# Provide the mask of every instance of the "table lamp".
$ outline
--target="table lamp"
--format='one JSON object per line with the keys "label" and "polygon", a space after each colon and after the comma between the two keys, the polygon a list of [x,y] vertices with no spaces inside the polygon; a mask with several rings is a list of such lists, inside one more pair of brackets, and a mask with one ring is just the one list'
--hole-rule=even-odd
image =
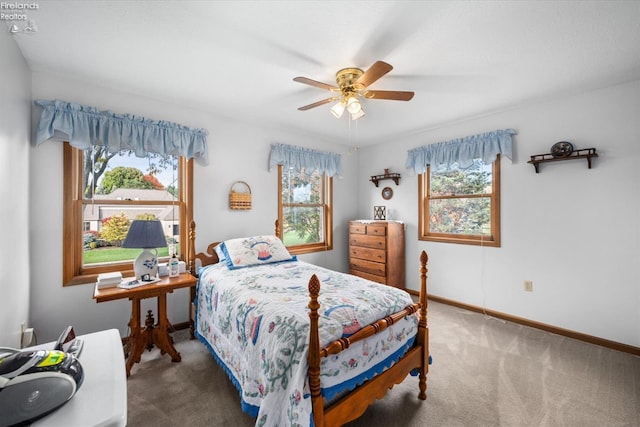
{"label": "table lamp", "polygon": [[[122,245],[125,248],[142,248],[143,250],[134,261],[134,271],[136,279],[149,281],[156,278],[158,269],[157,252],[156,248],[168,246],[163,231],[161,222],[156,220],[134,220],[131,224],[126,237]],[[151,248],[155,250],[155,254],[151,252]]]}

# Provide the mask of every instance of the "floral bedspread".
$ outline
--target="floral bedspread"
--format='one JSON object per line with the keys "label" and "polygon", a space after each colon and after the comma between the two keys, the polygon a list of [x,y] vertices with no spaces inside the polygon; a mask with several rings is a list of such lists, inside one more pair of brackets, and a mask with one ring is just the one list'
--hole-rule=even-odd
{"label": "floral bedspread", "polygon": [[[357,330],[412,303],[410,296],[401,290],[323,268],[301,261],[293,261],[234,270],[229,270],[223,262],[202,268],[197,295],[196,334],[208,347],[218,362],[226,371],[240,392],[243,409],[256,418],[256,426],[308,426],[311,422],[311,402],[307,382],[307,359],[309,335],[308,298],[308,282],[312,274],[316,274],[321,282],[319,331],[321,346]],[[397,361],[411,345],[417,331],[418,318],[412,314],[381,333],[358,343],[338,355],[322,359],[321,380],[324,395],[327,400],[353,388]]]}

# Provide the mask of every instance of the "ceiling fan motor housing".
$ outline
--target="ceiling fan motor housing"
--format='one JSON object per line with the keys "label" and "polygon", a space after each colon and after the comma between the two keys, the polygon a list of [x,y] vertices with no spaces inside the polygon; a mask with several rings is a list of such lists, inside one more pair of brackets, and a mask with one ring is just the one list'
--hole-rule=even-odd
{"label": "ceiling fan motor housing", "polygon": [[340,89],[342,94],[347,97],[357,93],[361,90],[365,88],[361,83],[356,83],[357,79],[365,72],[361,69],[357,68],[345,68],[340,70],[336,74],[336,81]]}

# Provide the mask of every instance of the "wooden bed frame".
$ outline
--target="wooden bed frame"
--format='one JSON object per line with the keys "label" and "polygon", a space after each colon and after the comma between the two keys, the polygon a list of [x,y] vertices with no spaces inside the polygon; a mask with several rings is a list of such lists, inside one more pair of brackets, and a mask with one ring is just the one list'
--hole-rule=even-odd
{"label": "wooden bed frame", "polygon": [[[387,390],[402,382],[412,370],[417,369],[419,384],[418,398],[425,401],[427,388],[426,377],[429,365],[429,335],[427,319],[427,266],[428,256],[424,250],[420,256],[420,280],[421,284],[419,301],[398,312],[370,324],[348,338],[342,338],[333,342],[321,349],[318,330],[320,281],[314,274],[310,279],[309,284],[310,300],[308,304],[311,330],[308,359],[308,378],[311,394],[314,423],[316,427],[339,426],[360,417],[375,400],[384,397]],[[320,377],[320,358],[336,354],[357,342],[381,332],[407,315],[412,315],[418,311],[420,317],[417,335],[413,345],[401,359],[388,369],[355,389],[345,396],[327,406],[321,394]],[[195,251],[195,221],[190,223],[189,240],[188,268],[196,276],[196,259],[204,266],[218,262],[214,248],[219,242],[210,243],[205,253]]]}

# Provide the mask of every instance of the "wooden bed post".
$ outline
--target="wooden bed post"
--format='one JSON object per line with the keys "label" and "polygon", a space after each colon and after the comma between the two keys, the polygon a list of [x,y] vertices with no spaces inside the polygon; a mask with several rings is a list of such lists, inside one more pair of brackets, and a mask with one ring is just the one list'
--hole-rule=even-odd
{"label": "wooden bed post", "polygon": [[318,325],[318,321],[319,317],[318,310],[320,306],[318,299],[320,288],[320,283],[315,273],[310,279],[308,287],[310,296],[310,300],[308,306],[310,310],[309,316],[310,318],[310,335],[308,359],[308,370],[309,384],[312,402],[312,409],[314,420],[314,426],[319,427],[324,427],[324,405],[323,398],[321,394],[320,377],[320,345]]}
{"label": "wooden bed post", "polygon": [[421,281],[420,296],[420,318],[418,326],[419,327],[418,338],[418,343],[422,348],[422,366],[419,370],[419,387],[420,391],[418,395],[418,399],[425,400],[427,387],[426,378],[429,366],[429,334],[427,318],[427,277],[428,267],[427,269],[428,256],[425,251],[422,251],[420,258],[420,277]]}
{"label": "wooden bed post", "polygon": [[187,266],[188,270],[192,275],[196,275],[195,268],[195,241],[196,233],[195,231],[196,225],[194,220],[192,220],[189,225],[189,239],[187,257]]}

